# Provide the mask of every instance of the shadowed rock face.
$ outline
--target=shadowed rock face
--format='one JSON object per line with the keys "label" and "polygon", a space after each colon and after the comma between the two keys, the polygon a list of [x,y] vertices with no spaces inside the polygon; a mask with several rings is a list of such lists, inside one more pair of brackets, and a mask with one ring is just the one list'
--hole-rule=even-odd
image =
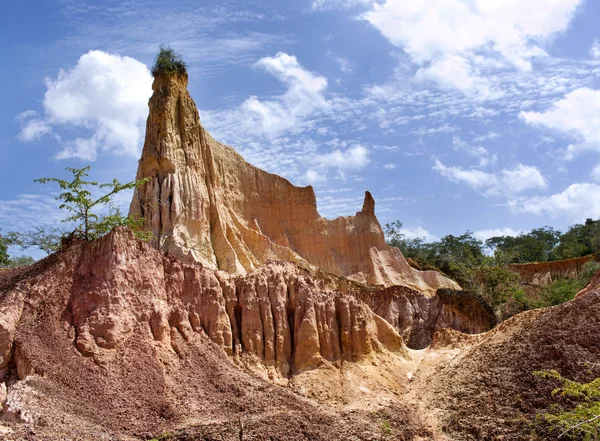
{"label": "shadowed rock face", "polygon": [[130,207],[130,213],[144,217],[145,227],[156,235],[154,245],[186,261],[196,261],[211,269],[221,269],[234,274],[244,274],[257,268],[269,260],[290,261],[320,268],[335,275],[342,276],[367,284],[404,285],[431,294],[441,287],[458,289],[454,282],[433,271],[421,272],[410,267],[398,249],[387,247],[382,229],[375,216],[375,201],[367,191],[362,210],[353,217],[340,217],[334,220],[323,219],[317,212],[313,187],[297,187],[279,176],[262,171],[248,163],[232,148],[218,143],[202,127],[197,109],[187,90],[187,77],[174,75],[156,77],[153,87],[154,93],[149,103],[150,110],[146,131],[146,138],[136,178],[150,178],[149,182],[136,191]]}

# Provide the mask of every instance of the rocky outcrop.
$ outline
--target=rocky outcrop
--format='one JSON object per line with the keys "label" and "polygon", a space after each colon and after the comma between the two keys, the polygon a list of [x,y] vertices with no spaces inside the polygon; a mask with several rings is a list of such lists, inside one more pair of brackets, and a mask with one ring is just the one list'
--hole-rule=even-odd
{"label": "rocky outcrop", "polygon": [[572,278],[577,278],[586,263],[592,261],[600,261],[600,254],[590,255],[578,258],[556,261],[519,264],[512,264],[508,266],[510,270],[519,274],[523,283],[541,286],[545,286],[551,283],[557,277]]}
{"label": "rocky outcrop", "polygon": [[468,334],[476,334],[485,332],[491,329],[496,325],[497,321],[494,311],[477,296],[469,292],[444,289],[439,291],[436,296],[430,297],[406,287],[395,286],[376,292],[362,291],[358,295],[376,314],[384,319],[393,326],[399,332],[407,346],[412,349],[423,349],[432,344],[434,334],[439,330],[447,328]]}
{"label": "rocky outcrop", "polygon": [[202,127],[197,109],[187,90],[187,75],[157,76],[154,82],[144,146],[136,178],[149,178],[149,182],[136,191],[131,204],[130,213],[144,217],[145,227],[155,235],[154,245],[185,261],[202,263],[207,268],[224,270],[234,274],[243,274],[254,270],[270,260],[289,261],[320,268],[335,275],[348,277],[365,284],[403,285],[432,294],[440,287],[459,289],[455,283],[434,271],[419,271],[410,267],[398,249],[388,247],[375,214],[375,202],[367,191],[362,210],[353,217],[342,217],[332,220],[323,219],[317,212],[313,187],[296,187],[285,179],[257,168],[248,163],[231,147],[218,143]]}
{"label": "rocky outcrop", "polygon": [[154,340],[177,351],[177,345],[173,343],[173,332],[178,333],[186,340],[196,333],[204,334],[233,358],[264,366],[270,373],[286,378],[293,374],[317,367],[326,362],[355,361],[378,352],[403,352],[402,339],[393,327],[375,314],[367,305],[351,294],[339,290],[325,279],[319,279],[306,270],[288,262],[271,262],[244,276],[235,276],[225,272],[219,272],[193,264],[186,264],[171,256],[166,256],[138,242],[125,230],[119,230],[95,243],[82,248],[70,302],[71,318],[76,334],[75,343],[79,351],[86,356],[101,356],[107,350],[114,349],[129,337],[138,323],[145,323]]}
{"label": "rocky outcrop", "polygon": [[[0,342],[3,377],[0,382],[0,392],[7,390],[2,418],[42,426],[50,409],[63,409],[75,426],[105,419],[131,427],[142,427],[168,414],[195,415],[205,396],[198,390],[196,375],[203,375],[204,388],[219,388],[222,381],[211,378],[212,371],[237,366],[242,369],[226,374],[237,381],[248,371],[309,396],[332,396],[331,388],[340,388],[341,383],[353,385],[335,391],[360,398],[364,390],[376,389],[378,384],[397,384],[405,375],[410,358],[402,337],[412,338],[412,328],[421,327],[420,334],[437,329],[436,317],[443,316],[435,299],[408,288],[369,287],[323,271],[304,268],[290,262],[269,262],[242,276],[183,262],[136,239],[131,231],[120,228],[93,242],[72,241],[56,254],[0,282]],[[410,299],[411,307],[397,308],[389,320],[375,311],[376,299],[393,306],[402,304],[401,295]],[[97,406],[116,406],[116,417],[95,413]],[[426,326],[414,317],[428,316]],[[354,385],[362,377],[368,386]],[[233,386],[227,386],[236,394],[242,394]],[[382,363],[390,372],[378,367]]]}

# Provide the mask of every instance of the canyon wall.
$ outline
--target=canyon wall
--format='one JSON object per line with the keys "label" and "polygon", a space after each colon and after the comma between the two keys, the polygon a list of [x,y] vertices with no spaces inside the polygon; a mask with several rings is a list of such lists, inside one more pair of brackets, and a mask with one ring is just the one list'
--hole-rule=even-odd
{"label": "canyon wall", "polygon": [[136,178],[149,178],[149,182],[136,191],[131,204],[130,214],[144,217],[145,228],[155,234],[153,245],[183,260],[198,262],[211,269],[221,269],[234,274],[244,274],[259,267],[269,260],[289,261],[320,268],[335,275],[344,276],[365,284],[404,285],[432,295],[438,288],[459,288],[456,283],[434,271],[419,271],[410,267],[398,249],[387,246],[382,229],[375,215],[375,202],[370,193],[366,192],[363,207],[356,215],[327,220],[317,213],[315,192],[312,187],[296,187],[284,178],[268,173],[249,164],[232,148],[216,142],[201,125],[197,108],[187,90],[187,76],[178,75],[156,77],[153,86],[154,94],[150,100],[145,142]]}
{"label": "canyon wall", "polygon": [[529,263],[523,264],[513,264],[509,265],[509,269],[519,274],[522,282],[535,285],[544,286],[550,284],[555,277],[577,278],[584,266],[587,262],[600,260],[600,255],[596,254],[582,257],[557,261]]}

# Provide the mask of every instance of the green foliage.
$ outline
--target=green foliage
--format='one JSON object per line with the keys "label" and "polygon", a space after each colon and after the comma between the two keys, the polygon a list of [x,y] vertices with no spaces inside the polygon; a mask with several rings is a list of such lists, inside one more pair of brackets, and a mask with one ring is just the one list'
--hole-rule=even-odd
{"label": "green foliage", "polygon": [[555,408],[555,410],[544,414],[543,418],[550,424],[552,428],[560,432],[559,438],[568,438],[586,441],[597,440],[600,433],[600,377],[588,383],[581,383],[564,378],[555,370],[535,372],[536,375],[558,381],[562,386],[552,391],[552,396],[560,396],[576,403],[574,407],[567,409]]}
{"label": "green foliage", "polygon": [[[588,221],[585,226],[574,226],[564,235],[550,227],[539,228],[517,237],[502,236],[489,239],[485,246],[494,250],[493,257],[485,254],[484,245],[469,232],[459,236],[448,235],[436,242],[426,243],[423,238],[407,239],[402,230],[402,222],[396,221],[384,226],[388,245],[400,248],[404,256],[413,260],[422,268],[433,268],[441,271],[455,280],[465,289],[479,295],[493,308],[500,319],[505,319],[521,311],[532,308],[552,306],[570,300],[589,283],[594,273],[600,270],[600,265],[593,262],[587,263],[578,279],[558,279],[534,296],[528,296],[520,282],[520,276],[507,267],[508,263],[552,260],[560,244],[567,243],[571,236],[584,236],[592,244],[597,221]],[[582,229],[586,229],[586,234],[581,233]]]}
{"label": "green foliage", "polygon": [[7,263],[5,264],[0,265],[0,268],[17,268],[32,265],[35,261],[36,260],[29,256],[17,256],[19,257],[14,257],[9,259]]}
{"label": "green foliage", "polygon": [[8,252],[8,241],[1,234],[0,237],[0,267],[3,265],[7,265],[10,261],[9,255]]}
{"label": "green foliage", "polygon": [[600,269],[600,263],[591,260],[584,265],[578,277],[574,279],[564,278],[557,278],[551,283],[543,288],[540,294],[540,298],[536,301],[531,302],[531,306],[535,308],[554,306],[573,299],[577,293],[588,285],[592,278]]}
{"label": "green foliage", "polygon": [[61,242],[64,235],[59,229],[40,226],[26,233],[10,232],[7,236],[12,245],[17,245],[24,249],[27,249],[32,247],[39,248],[49,255],[59,250],[61,246]]}
{"label": "green foliage", "polygon": [[[90,166],[79,169],[73,168],[65,169],[73,174],[72,181],[55,178],[42,178],[35,181],[44,184],[50,182],[58,183],[63,192],[56,199],[62,201],[60,208],[68,211],[72,214],[61,222],[75,223],[75,229],[72,234],[76,237],[86,240],[92,240],[102,236],[116,226],[123,225],[128,226],[133,229],[139,229],[142,225],[141,219],[123,217],[117,210],[111,209],[109,215],[102,217],[92,211],[95,209],[110,206],[112,197],[122,191],[138,187],[146,183],[149,179],[142,179],[123,184],[119,183],[116,179],[110,183],[102,184],[86,180]],[[92,196],[90,188],[109,189],[107,193],[97,198]],[[148,238],[148,233],[138,231],[137,234],[143,239]]]}
{"label": "green foliage", "polygon": [[562,235],[560,242],[554,253],[554,257],[558,260],[584,256],[590,254],[600,252],[600,220],[595,221],[588,218],[584,224],[576,224],[570,227],[569,231]]}
{"label": "green foliage", "polygon": [[381,441],[384,441],[389,439],[393,432],[392,433],[392,428],[388,420],[384,420],[381,424],[380,430],[381,434]]}
{"label": "green foliage", "polygon": [[152,68],[152,73],[155,77],[162,74],[166,75],[177,74],[187,74],[187,67],[180,54],[176,52],[168,46],[161,45]]}
{"label": "green foliage", "polygon": [[492,237],[486,241],[486,247],[493,250],[496,258],[506,263],[521,263],[550,261],[568,259],[580,257],[595,253],[600,252],[600,220],[587,219],[584,224],[575,224],[564,234],[550,227],[545,227],[532,230],[528,233],[523,233],[516,237],[504,236]]}
{"label": "green foliage", "polygon": [[514,263],[539,262],[553,260],[553,250],[559,242],[561,237],[561,232],[550,227],[544,227],[542,228],[534,229],[527,233],[523,233],[516,237],[506,236],[498,236],[490,238],[486,242],[486,247],[494,250],[495,256],[505,263]]}

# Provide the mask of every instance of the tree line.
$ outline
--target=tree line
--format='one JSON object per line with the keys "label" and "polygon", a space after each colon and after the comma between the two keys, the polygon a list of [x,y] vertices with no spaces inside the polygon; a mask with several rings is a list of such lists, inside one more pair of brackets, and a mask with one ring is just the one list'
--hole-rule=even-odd
{"label": "tree line", "polygon": [[498,236],[490,238],[484,242],[478,239],[469,231],[459,236],[447,235],[436,241],[427,242],[424,238],[407,238],[402,229],[402,222],[396,221],[385,225],[386,238],[389,245],[398,248],[414,267],[423,270],[435,270],[440,271],[455,280],[465,289],[480,295],[484,301],[494,308],[499,319],[503,320],[523,310],[557,305],[573,298],[578,291],[585,287],[600,265],[595,262],[588,262],[577,279],[558,278],[550,285],[542,288],[524,286],[520,281],[520,275],[510,270],[508,264],[517,263],[544,262],[581,257],[600,252],[600,220],[587,219],[585,223],[572,225],[565,233],[548,226],[535,229],[517,236]]}

